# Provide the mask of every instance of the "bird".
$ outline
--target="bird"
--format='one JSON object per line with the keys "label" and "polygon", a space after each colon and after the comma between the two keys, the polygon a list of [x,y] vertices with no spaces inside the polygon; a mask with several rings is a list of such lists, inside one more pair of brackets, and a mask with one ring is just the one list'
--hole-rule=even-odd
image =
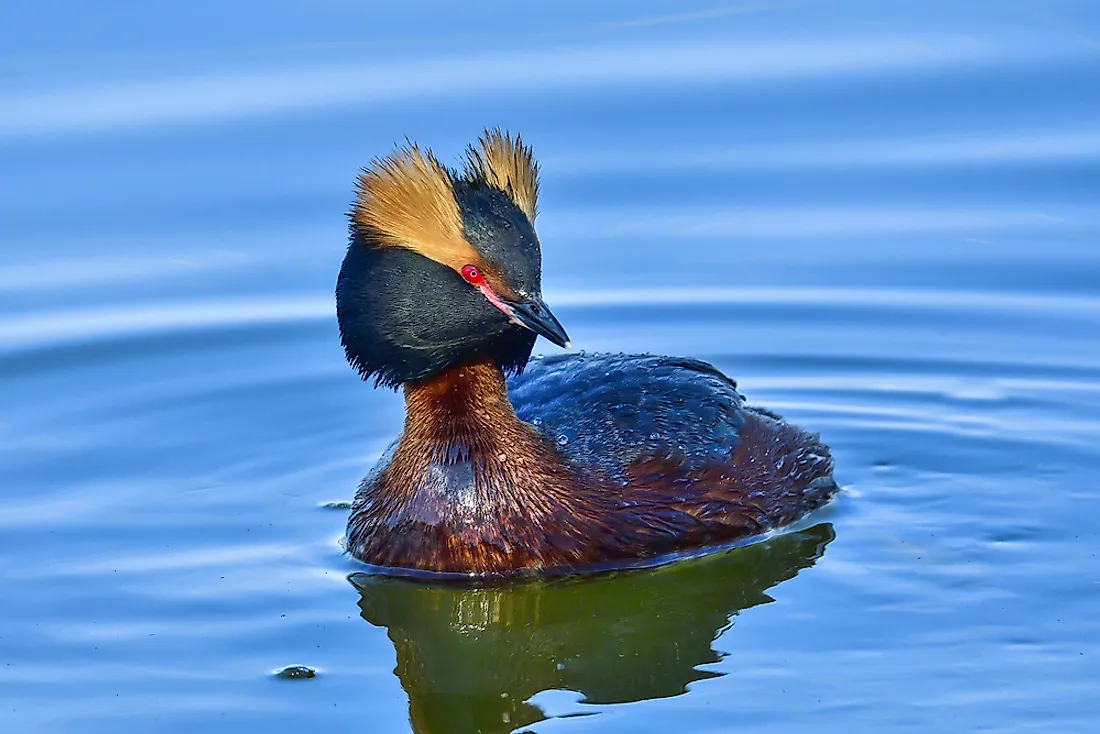
{"label": "bird", "polygon": [[408,140],[361,170],[349,219],[349,242],[335,288],[338,327],[346,359],[365,381],[404,391],[404,429],[358,486],[343,543],[350,555],[381,572],[410,576],[486,578],[572,574],[647,565],[748,540],[788,526],[825,504],[838,490],[829,449],[818,437],[787,422],[774,412],[749,405],[733,380],[707,362],[687,357],[574,352],[531,358],[537,337],[569,350],[570,338],[542,297],[542,251],[534,225],[538,213],[539,167],[531,148],[517,135],[493,127],[467,148],[461,168],[444,166],[430,150]]}

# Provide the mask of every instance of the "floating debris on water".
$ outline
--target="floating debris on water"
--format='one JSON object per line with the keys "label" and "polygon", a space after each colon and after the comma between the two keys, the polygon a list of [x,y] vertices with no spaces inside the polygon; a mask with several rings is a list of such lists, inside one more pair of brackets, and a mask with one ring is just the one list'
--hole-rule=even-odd
{"label": "floating debris on water", "polygon": [[284,679],[299,679],[312,678],[316,677],[317,672],[315,669],[302,665],[290,665],[276,671],[274,676]]}

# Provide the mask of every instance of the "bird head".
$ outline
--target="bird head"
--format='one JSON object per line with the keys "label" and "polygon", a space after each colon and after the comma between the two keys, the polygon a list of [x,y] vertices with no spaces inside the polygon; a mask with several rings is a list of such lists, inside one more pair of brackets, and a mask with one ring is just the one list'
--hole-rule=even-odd
{"label": "bird head", "polygon": [[336,288],[338,322],[347,358],[362,376],[390,386],[422,380],[458,365],[491,359],[507,372],[523,370],[538,334],[560,346],[568,347],[568,336],[541,297],[541,247],[533,225],[537,214],[538,168],[531,151],[518,137],[496,130],[485,132],[475,145],[469,146],[462,171],[452,170],[439,162],[430,152],[410,143],[366,167],[358,179],[356,200],[351,213],[351,237]]}

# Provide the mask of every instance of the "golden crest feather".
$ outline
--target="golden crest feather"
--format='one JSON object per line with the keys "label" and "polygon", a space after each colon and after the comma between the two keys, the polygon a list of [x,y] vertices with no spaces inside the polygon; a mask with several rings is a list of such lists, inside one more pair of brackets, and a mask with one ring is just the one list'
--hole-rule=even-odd
{"label": "golden crest feather", "polygon": [[451,172],[428,151],[423,151],[415,144],[409,143],[383,158],[374,160],[371,165],[363,170],[357,182],[357,198],[352,214],[354,221],[377,232],[381,244],[410,249],[457,270],[465,264],[478,259],[464,236],[461,216],[454,195]]}
{"label": "golden crest feather", "polygon": [[530,147],[524,145],[520,136],[512,137],[510,133],[494,128],[483,132],[478,141],[477,147],[471,145],[467,150],[465,170],[467,177],[482,180],[506,193],[525,214],[533,226],[537,214],[538,180],[538,166]]}

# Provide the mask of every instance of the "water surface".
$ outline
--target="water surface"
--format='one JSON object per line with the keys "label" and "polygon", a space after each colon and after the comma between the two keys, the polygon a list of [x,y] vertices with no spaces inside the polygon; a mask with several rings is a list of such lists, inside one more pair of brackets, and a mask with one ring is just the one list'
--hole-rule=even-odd
{"label": "water surface", "polygon": [[[339,727],[398,732],[1048,731],[1093,732],[1100,709],[1100,207],[1100,14],[1092,3],[1012,1],[980,3],[563,3],[520,9],[509,3],[395,5],[238,3],[228,6],[42,3],[8,11],[0,33],[0,582],[0,729],[43,732],[315,731]],[[360,383],[342,359],[330,295],[346,241],[345,218],[357,169],[409,135],[453,163],[485,124],[523,132],[544,165],[540,219],[546,296],[580,349],[678,354],[707,359],[737,379],[748,397],[825,436],[846,492],[796,531],[747,547],[650,571],[510,588],[459,589],[369,578],[338,546],[356,483],[400,428],[401,399]],[[310,666],[315,678],[283,679],[273,673],[287,665]]]}

